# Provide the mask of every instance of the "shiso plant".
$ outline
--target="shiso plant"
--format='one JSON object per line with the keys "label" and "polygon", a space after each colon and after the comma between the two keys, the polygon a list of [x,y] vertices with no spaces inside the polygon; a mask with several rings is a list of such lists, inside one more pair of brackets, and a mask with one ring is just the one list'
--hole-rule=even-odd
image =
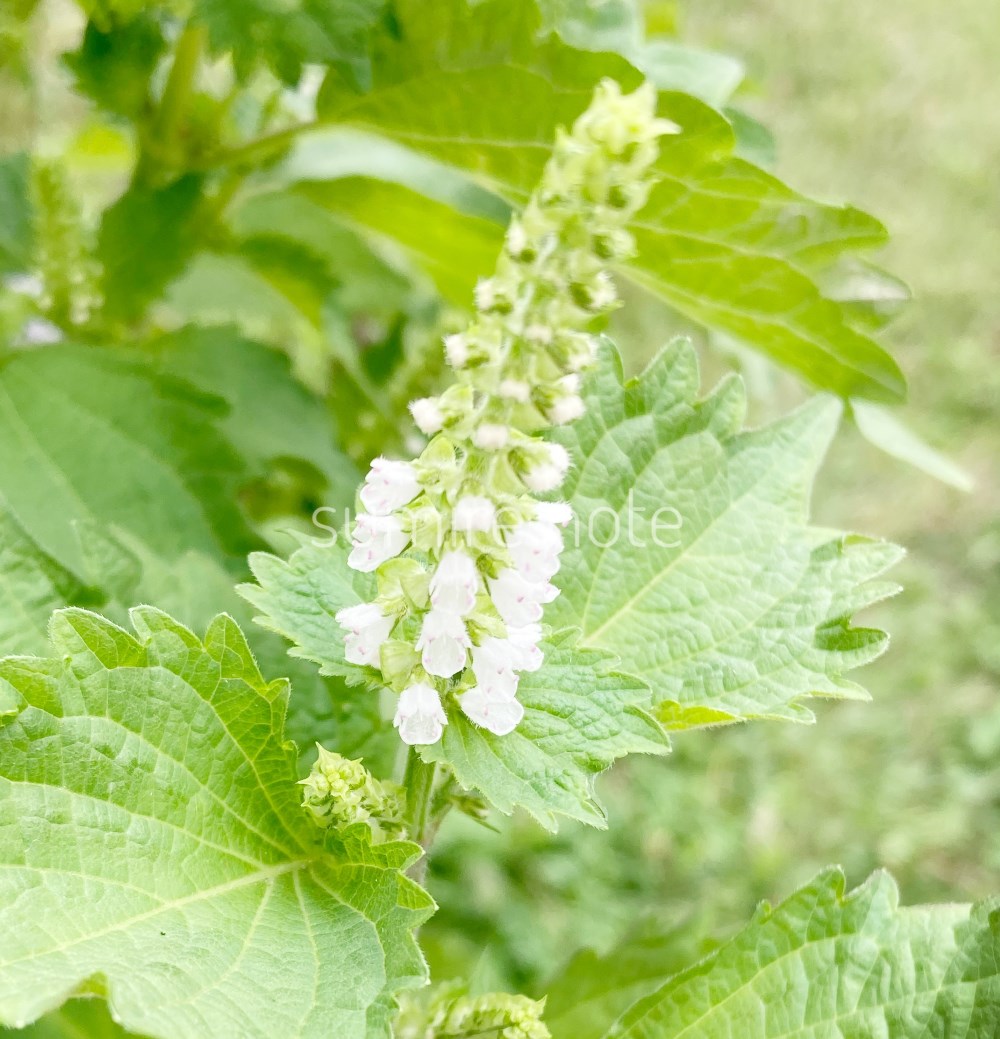
{"label": "shiso plant", "polygon": [[[763,131],[735,107],[730,60],[646,35],[633,5],[504,0],[86,3],[18,3],[0,19],[0,46],[29,113],[24,149],[0,159],[0,860],[0,1023],[27,1036],[271,1039],[611,1039],[995,1036],[1000,1033],[1000,907],[994,902],[901,908],[893,880],[879,872],[851,891],[832,867],[728,937],[683,934],[649,907],[652,929],[609,949],[583,949],[515,989],[480,960],[456,965],[440,951],[475,937],[435,918],[435,841],[458,818],[498,828],[517,810],[539,827],[609,825],[595,781],[628,754],[663,756],[693,728],[812,720],[808,698],[865,698],[847,673],[883,652],[885,634],[852,624],[854,613],[896,591],[882,576],[901,555],[891,544],[810,524],[811,486],[844,407],[880,415],[905,392],[899,368],[873,337],[886,315],[842,289],[851,272],[891,282],[855,254],[884,236],[872,217],[798,196],[757,164]],[[814,393],[780,420],[747,429],[745,383],[733,372],[702,396],[697,348],[731,360],[733,341],[796,374]],[[52,43],[60,47],[66,116],[35,77]],[[666,334],[650,345],[613,314],[624,303],[652,314]]]}

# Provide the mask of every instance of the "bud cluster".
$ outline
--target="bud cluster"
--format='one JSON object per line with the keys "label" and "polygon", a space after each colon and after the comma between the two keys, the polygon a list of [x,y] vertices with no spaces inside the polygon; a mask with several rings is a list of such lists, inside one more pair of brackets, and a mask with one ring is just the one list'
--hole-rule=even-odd
{"label": "bud cluster", "polygon": [[419,995],[404,994],[401,1013],[394,1026],[394,1035],[399,1039],[458,1039],[466,1037],[491,1035],[504,1039],[551,1039],[551,1033],[541,1019],[545,1000],[536,1001],[522,995],[495,993],[474,996],[464,995],[458,985],[451,983],[441,986],[431,998],[421,1000]]}
{"label": "bud cluster", "polygon": [[563,546],[562,529],[573,516],[567,504],[536,500],[559,489],[571,462],[565,449],[540,437],[546,429],[581,417],[580,375],[594,360],[595,342],[587,327],[617,304],[608,266],[631,257],[635,245],[625,226],[648,196],[659,135],[676,128],[655,116],[655,92],[649,84],[624,97],[615,83],[604,81],[571,132],[560,132],[538,189],[509,227],[495,276],[476,286],[476,316],[466,331],[445,337],[445,353],[457,379],[442,395],[412,402],[413,420],[431,442],[413,463],[376,458],[362,488],[349,565],[378,576],[377,599],[339,611],[348,661],[378,669],[383,683],[400,693],[395,723],[406,744],[429,744],[440,739],[447,720],[442,698],[453,697],[470,720],[500,736],[514,730],[524,714],[516,695],[520,674],[540,667],[543,606],[559,595],[552,583]]}
{"label": "bud cluster", "polygon": [[348,759],[317,744],[318,756],[308,777],[300,782],[304,789],[302,804],[320,826],[329,829],[343,829],[355,823],[367,823],[377,838],[387,834],[397,834],[402,830],[405,799],[402,789],[396,785],[379,781],[365,768],[360,760]]}

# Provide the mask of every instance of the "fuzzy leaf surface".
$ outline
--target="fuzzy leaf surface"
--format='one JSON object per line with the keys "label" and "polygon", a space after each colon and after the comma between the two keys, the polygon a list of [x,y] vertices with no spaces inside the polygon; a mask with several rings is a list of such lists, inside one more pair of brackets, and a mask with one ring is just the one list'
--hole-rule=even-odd
{"label": "fuzzy leaf surface", "polygon": [[834,869],[824,873],[776,907],[762,906],[749,926],[712,955],[677,975],[626,1011],[605,1034],[605,1039],[730,1039],[838,1039],[849,1036],[877,1036],[889,1039],[987,1039],[1000,1029],[1000,934],[997,929],[999,904],[899,907],[897,886],[887,874],[875,874],[857,890],[846,895],[843,873]]}
{"label": "fuzzy leaf surface", "polygon": [[265,683],[239,629],[229,617],[217,617],[202,640],[160,611],[143,606],[131,612],[135,636],[92,613],[73,609],[56,614],[52,622],[53,658],[8,658],[0,664],[0,685],[18,704],[0,729],[0,813],[5,833],[0,881],[0,925],[6,937],[0,957],[0,1023],[22,1027],[79,992],[107,994],[112,1013],[127,1029],[158,1039],[202,1039],[207,1035],[327,1037],[331,1034],[359,1039],[388,1035],[387,1019],[394,990],[421,981],[425,969],[410,932],[433,908],[429,897],[401,873],[419,850],[405,841],[373,846],[363,826],[325,843],[299,806],[294,746],[283,741],[287,682]]}
{"label": "fuzzy leaf surface", "polygon": [[833,398],[817,398],[780,421],[757,430],[743,431],[744,393],[740,380],[728,378],[707,398],[698,400],[699,377],[695,351],[687,341],[668,346],[641,376],[624,384],[618,354],[607,348],[586,387],[586,416],[558,434],[575,462],[562,491],[577,513],[578,528],[570,537],[556,581],[563,593],[546,611],[547,622],[581,630],[581,645],[615,653],[623,670],[649,683],[660,720],[670,729],[763,717],[812,720],[800,701],[808,696],[865,697],[843,673],[876,657],[886,646],[884,632],[849,626],[852,612],[893,592],[895,586],[873,581],[902,554],[893,545],[811,527],[808,518],[811,484],[837,424],[840,408]]}

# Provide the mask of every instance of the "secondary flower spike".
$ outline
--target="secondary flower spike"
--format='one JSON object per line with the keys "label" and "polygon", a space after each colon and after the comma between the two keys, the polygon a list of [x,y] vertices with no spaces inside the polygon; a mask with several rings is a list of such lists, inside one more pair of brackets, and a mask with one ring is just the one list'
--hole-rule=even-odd
{"label": "secondary flower spike", "polygon": [[609,268],[634,254],[634,241],[626,226],[648,196],[660,136],[678,129],[655,115],[656,92],[649,83],[624,96],[616,82],[605,80],[571,131],[560,131],[540,183],[522,213],[511,221],[494,276],[479,281],[474,292],[476,313],[467,330],[445,337],[444,351],[456,382],[439,397],[418,399],[409,406],[415,422],[430,441],[413,463],[376,458],[362,488],[349,566],[378,576],[377,600],[340,610],[336,619],[345,631],[345,659],[378,670],[381,682],[400,695],[394,722],[405,744],[430,744],[442,738],[449,709],[457,705],[473,723],[503,737],[517,726],[525,712],[517,697],[520,673],[541,667],[544,606],[560,594],[551,582],[559,569],[564,527],[573,517],[569,505],[535,499],[559,490],[573,462],[563,446],[544,440],[545,430],[577,420],[584,412],[580,375],[595,359],[592,322],[618,304]]}

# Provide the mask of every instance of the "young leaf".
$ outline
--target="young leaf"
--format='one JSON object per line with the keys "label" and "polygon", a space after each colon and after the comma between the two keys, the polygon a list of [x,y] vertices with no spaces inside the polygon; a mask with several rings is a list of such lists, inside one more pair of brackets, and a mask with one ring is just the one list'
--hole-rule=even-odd
{"label": "young leaf", "polygon": [[[824,297],[807,271],[808,265],[884,241],[885,231],[877,221],[854,209],[823,206],[802,197],[749,163],[734,157],[735,135],[722,115],[684,93],[663,94],[661,112],[681,126],[683,133],[664,142],[657,168],[659,182],[634,226],[640,254],[622,273],[663,297],[672,307],[701,323],[737,336],[820,387],[846,395],[893,401],[904,394],[904,379],[892,358],[871,338],[853,327],[841,305]],[[471,6],[464,0],[446,0],[431,7],[413,0],[399,0],[391,38],[386,32],[376,48],[375,89],[359,98],[321,100],[323,117],[385,135],[462,170],[514,203],[523,202],[537,179],[558,125],[569,125],[586,105],[595,82],[606,75],[633,89],[641,77],[635,68],[616,55],[577,51],[552,36],[538,41],[538,15],[533,0],[496,0]]]}
{"label": "young leaf", "polygon": [[868,584],[901,556],[895,546],[809,527],[809,495],[814,475],[836,426],[839,408],[833,399],[817,398],[775,425],[741,433],[744,408],[742,384],[729,378],[710,397],[699,401],[697,360],[691,344],[678,340],[660,354],[643,375],[623,385],[619,357],[608,349],[588,383],[586,416],[559,433],[576,466],[562,489],[578,516],[577,536],[568,544],[556,582],[564,593],[548,608],[552,623],[581,630],[581,645],[617,654],[622,669],[649,683],[662,721],[671,729],[759,717],[805,720],[813,716],[799,701],[807,696],[854,697],[866,695],[842,674],[876,657],[886,645],[883,632],[849,627],[852,612],[895,591],[891,585]]}
{"label": "young leaf", "polygon": [[670,1039],[696,1035],[701,1039],[812,1039],[819,1036],[883,1036],[887,1039],[916,1039],[930,1036],[983,1037],[995,1035],[1000,1022],[1000,939],[996,930],[998,902],[976,906],[951,905],[899,908],[897,887],[887,874],[876,874],[846,897],[843,873],[834,869],[822,874],[777,907],[761,906],[750,925],[715,953],[676,976],[630,1008],[606,1033],[606,1039]]}
{"label": "young leaf", "polygon": [[20,1028],[79,992],[107,994],[114,1015],[125,1027],[158,1039],[195,1039],[234,1032],[252,1039],[281,1035],[298,1039],[385,1037],[393,991],[421,981],[425,970],[410,930],[430,913],[433,902],[402,872],[420,850],[407,842],[372,845],[366,826],[323,841],[299,806],[294,747],[282,741],[288,683],[265,683],[236,624],[224,615],[212,622],[203,641],[162,612],[143,606],[131,612],[137,638],[95,614],[73,609],[55,614],[52,625],[53,659],[10,658],[0,664],[0,685],[17,700],[17,713],[0,727],[0,786],[7,832],[0,875],[0,924],[6,937],[0,956],[0,1021]]}

